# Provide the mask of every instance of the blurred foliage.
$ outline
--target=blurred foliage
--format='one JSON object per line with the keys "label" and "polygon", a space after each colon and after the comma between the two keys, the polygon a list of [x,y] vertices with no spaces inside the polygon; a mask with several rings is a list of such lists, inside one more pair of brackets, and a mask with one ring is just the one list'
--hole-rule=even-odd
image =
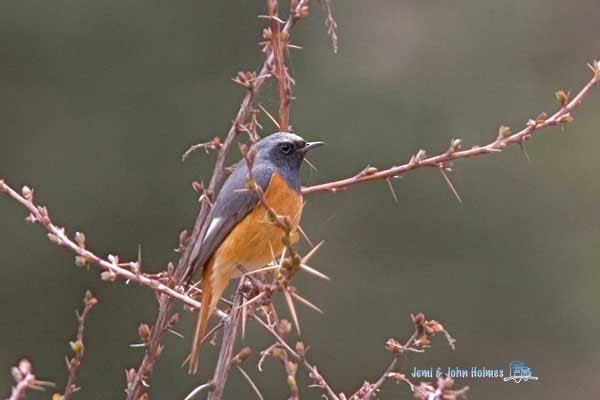
{"label": "blurred foliage", "polygon": [[[527,144],[533,162],[529,165],[517,147],[499,155],[458,162],[451,176],[465,203],[459,206],[436,171],[419,171],[394,182],[400,199],[396,205],[384,182],[359,186],[341,193],[310,196],[303,224],[311,238],[328,242],[312,263],[334,279],[329,284],[304,275],[297,280],[303,294],[327,311],[325,316],[300,308],[308,353],[337,390],[350,391],[380,374],[388,359],[384,340],[411,334],[410,313],[420,311],[442,322],[457,339],[457,350],[448,349],[440,338],[425,355],[409,354],[402,367],[475,366],[505,368],[511,359],[523,359],[541,381],[519,385],[487,380],[460,380],[472,387],[470,398],[592,398],[600,394],[595,378],[600,360],[598,306],[600,231],[598,163],[600,94],[592,92],[565,133],[553,128]],[[226,133],[243,91],[230,80],[240,70],[255,69],[263,60],[258,50],[264,5],[261,1],[202,1],[162,2],[102,0],[4,0],[0,4],[0,175],[13,185],[30,184],[58,223],[87,234],[89,247],[100,254],[117,253],[123,258],[135,258],[141,242],[146,270],[159,271],[173,258],[179,231],[192,225],[198,206],[190,181],[208,178],[213,156],[196,155],[182,165],[179,157],[188,146]],[[319,6],[293,32],[293,42],[305,48],[291,55],[291,70],[297,82],[291,120],[296,130],[307,138],[325,140],[330,144],[311,157],[319,172],[306,171],[305,182],[314,183],[354,173],[368,163],[383,166],[404,162],[419,148],[444,152],[451,137],[462,137],[467,145],[485,143],[494,137],[500,124],[516,126],[555,106],[554,91],[576,89],[591,77],[585,62],[600,57],[599,6],[596,0],[569,2],[555,0],[457,1],[345,1],[334,2],[334,12],[340,27],[340,53],[332,54]],[[124,369],[137,365],[143,350],[128,345],[136,342],[139,322],[153,322],[157,304],[148,289],[101,282],[97,272],[77,271],[71,255],[48,242],[42,230],[25,224],[23,209],[4,197],[0,201],[0,305],[3,316],[0,337],[0,393],[9,393],[9,369],[21,356],[31,357],[38,377],[63,384],[66,378],[64,359],[75,331],[73,312],[88,287],[101,301],[87,324],[86,354],[78,381],[83,387],[77,398],[93,400],[123,397]],[[180,366],[189,349],[195,316],[186,313],[179,328],[187,339],[169,336],[151,383],[153,399],[180,398],[208,377],[216,349],[206,349],[200,376],[189,377]],[[285,377],[278,362],[267,361],[264,374],[255,370],[256,355],[245,367],[269,399],[286,397]],[[234,370],[227,398],[251,398],[255,394]],[[257,352],[270,342],[264,333],[251,325],[246,340]],[[278,101],[271,87],[259,101],[273,112]],[[405,387],[387,384],[383,398],[408,393]],[[317,391],[303,388],[303,398],[320,398]],[[263,115],[266,133],[274,128]],[[35,394],[30,399],[47,398],[49,394]]]}

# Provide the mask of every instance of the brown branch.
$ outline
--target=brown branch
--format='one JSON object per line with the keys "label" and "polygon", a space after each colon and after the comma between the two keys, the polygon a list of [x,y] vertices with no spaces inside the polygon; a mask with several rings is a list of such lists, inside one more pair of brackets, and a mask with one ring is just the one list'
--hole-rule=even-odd
{"label": "brown branch", "polygon": [[281,32],[281,21],[278,14],[279,3],[278,0],[267,0],[267,7],[270,19],[270,31],[267,31],[270,36],[270,46],[274,59],[274,74],[277,84],[279,99],[279,120],[278,125],[281,130],[286,131],[290,130],[290,123],[291,83],[285,63],[284,54],[284,49],[287,50],[287,35]]}
{"label": "brown branch", "polygon": [[16,383],[16,385],[12,387],[10,396],[5,399],[8,400],[20,400],[25,399],[25,394],[27,390],[34,390],[41,391],[48,387],[53,387],[54,383],[43,381],[39,381],[33,373],[31,364],[28,360],[24,359],[19,362],[19,364],[11,369],[12,376]]}
{"label": "brown branch", "polygon": [[85,349],[83,339],[86,319],[88,314],[99,301],[92,295],[90,291],[86,291],[83,301],[84,305],[83,311],[80,314],[76,311],[77,319],[77,332],[75,341],[69,343],[75,355],[70,359],[66,358],[67,367],[69,374],[63,394],[55,393],[53,396],[52,400],[67,400],[71,394],[78,390],[75,384],[76,375],[84,355]]}
{"label": "brown branch", "polygon": [[[26,186],[22,187],[22,196],[0,178],[0,191],[22,204],[30,214],[25,220],[30,223],[38,223],[48,231],[48,237],[50,241],[70,251],[76,255],[75,261],[78,266],[87,267],[91,265],[98,265],[102,271],[101,278],[106,281],[113,281],[119,278],[134,282],[154,290],[167,296],[176,299],[189,306],[195,308],[201,307],[201,303],[195,300],[181,291],[173,289],[162,282],[140,271],[140,264],[137,262],[119,263],[118,256],[110,255],[105,259],[98,256],[85,247],[85,236],[78,231],[74,236],[74,240],[68,237],[64,229],[52,222],[47,207],[34,204],[33,199],[33,190]],[[221,318],[228,317],[224,312],[217,310],[217,315]]]}
{"label": "brown branch", "polygon": [[303,365],[308,372],[314,386],[321,388],[330,400],[342,400],[333,390],[318,371],[317,367],[311,364],[306,360],[305,356],[300,354],[290,347],[284,339],[279,334],[273,326],[264,321],[260,317],[256,316],[253,318],[274,337],[275,342],[297,362]]}
{"label": "brown branch", "polygon": [[229,318],[224,323],[223,339],[222,340],[217,363],[213,377],[212,382],[211,390],[208,397],[209,400],[219,400],[223,398],[224,389],[228,378],[229,371],[232,365],[233,351],[237,337],[237,331],[241,312],[240,307],[242,303],[243,299],[242,291],[244,283],[244,279],[242,277],[235,295]]}
{"label": "brown branch", "polygon": [[337,23],[333,17],[332,8],[331,4],[333,0],[319,0],[322,6],[326,12],[325,25],[327,29],[327,33],[330,38],[334,53],[338,53],[338,37],[337,30],[338,26]]}
{"label": "brown branch", "polygon": [[[210,201],[217,196],[227,176],[226,164],[227,156],[236,140],[239,132],[244,131],[252,132],[253,130],[247,127],[245,122],[250,118],[254,122],[254,104],[257,94],[273,68],[274,58],[273,52],[269,51],[259,72],[248,83],[247,90],[236,115],[224,141],[220,143],[213,173],[207,189],[189,241],[179,260],[173,277],[177,285],[181,285],[194,273],[191,263],[199,250],[206,227],[206,219],[210,210]],[[159,308],[153,330],[144,356],[128,388],[127,400],[137,400],[145,391],[143,371],[151,371],[162,349],[162,338],[167,330],[173,317],[173,299],[165,293],[159,297]],[[288,36],[293,26],[308,14],[308,0],[300,0],[290,12],[289,16],[281,31]]]}
{"label": "brown branch", "polygon": [[[418,386],[414,385],[405,375],[394,371],[396,365],[405,352],[409,351],[414,352],[423,352],[426,348],[430,347],[430,338],[438,333],[442,333],[453,350],[455,341],[441,324],[434,320],[427,320],[421,312],[416,315],[410,315],[416,330],[403,345],[395,339],[389,338],[386,344],[386,349],[393,354],[393,359],[389,365],[378,380],[372,384],[365,382],[362,387],[351,396],[349,400],[371,400],[376,397],[381,387],[386,381],[390,380],[407,383],[416,396],[415,390]],[[468,387],[461,389],[462,393],[467,391]],[[432,397],[435,398],[443,398],[441,397]]]}
{"label": "brown branch", "polygon": [[529,120],[525,127],[513,135],[507,127],[501,127],[499,134],[493,142],[483,146],[475,146],[467,150],[460,150],[462,141],[458,139],[453,139],[449,148],[445,153],[430,157],[422,150],[412,157],[408,163],[380,171],[373,167],[368,167],[354,176],[348,178],[303,188],[301,193],[306,194],[321,192],[336,192],[356,184],[372,181],[394,178],[416,169],[427,167],[439,169],[446,169],[450,167],[453,161],[461,159],[502,152],[508,146],[523,143],[544,128],[565,124],[573,121],[571,113],[581,104],[584,99],[597,84],[600,80],[600,62],[594,61],[590,66],[594,73],[593,77],[578,93],[572,100],[568,101],[568,96],[561,91],[557,92],[557,98],[561,106],[554,114],[549,117],[544,113],[534,119]]}
{"label": "brown branch", "polygon": [[[299,390],[296,378],[298,364],[290,361],[288,351],[280,351],[278,356],[286,373],[287,382],[290,391],[289,400],[299,400],[300,396]],[[283,338],[283,333],[281,327],[282,326],[273,304],[271,303],[265,307],[267,311],[270,315],[272,320],[272,325],[279,335],[279,336]],[[304,346],[301,342],[297,342],[296,349],[299,354],[303,354],[304,350]],[[270,352],[273,356],[276,354],[272,351],[279,347],[276,343],[276,347],[270,347],[266,354]]]}

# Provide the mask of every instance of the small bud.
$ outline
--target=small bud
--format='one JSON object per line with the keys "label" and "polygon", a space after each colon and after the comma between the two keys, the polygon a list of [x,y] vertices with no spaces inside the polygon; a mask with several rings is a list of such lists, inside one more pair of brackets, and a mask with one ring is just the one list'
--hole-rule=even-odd
{"label": "small bud", "polygon": [[205,189],[202,183],[197,181],[193,181],[192,184],[193,189],[198,193],[201,194],[203,194]]}
{"label": "small bud", "polygon": [[283,356],[284,352],[284,351],[277,347],[274,347],[271,351],[271,356],[275,358],[280,358]]}
{"label": "small bud", "polygon": [[239,71],[233,81],[243,86],[248,89],[253,89],[254,87],[254,83],[256,79],[256,72],[252,71]]}
{"label": "small bud", "polygon": [[416,325],[420,325],[425,321],[425,317],[423,313],[418,313],[417,315],[413,316],[412,317],[413,321],[415,324]]}
{"label": "small bud", "polygon": [[7,192],[7,190],[5,182],[3,179],[0,179],[0,192]]}
{"label": "small bud", "polygon": [[29,201],[32,200],[33,196],[33,190],[31,189],[27,186],[23,186],[21,191],[24,198]]}
{"label": "small bud", "polygon": [[151,330],[148,324],[144,323],[140,323],[138,327],[138,334],[142,343],[148,343],[150,339],[151,334]]}
{"label": "small bud", "polygon": [[403,346],[395,339],[391,338],[389,339],[388,339],[385,346],[386,350],[387,350],[396,355],[397,355],[401,354],[404,350]]}
{"label": "small bud", "polygon": [[555,92],[555,96],[558,102],[561,106],[565,106],[567,103],[570,95],[570,91],[566,93],[565,92],[564,90],[559,90]]}
{"label": "small bud", "polygon": [[569,114],[565,114],[567,115],[562,116],[560,120],[558,121],[561,123],[570,123],[574,121],[574,118]]}
{"label": "small bud", "polygon": [[12,367],[11,370],[11,374],[13,378],[16,382],[20,382],[24,377],[18,367]]}
{"label": "small bud", "polygon": [[101,273],[101,278],[103,281],[112,282],[116,280],[117,276],[117,274],[112,271],[108,270],[110,271],[105,271]]}
{"label": "small bud", "polygon": [[58,393],[54,393],[52,397],[52,400],[63,400],[63,396],[62,395]]}
{"label": "small bud", "polygon": [[82,256],[75,256],[75,265],[78,267],[87,267],[92,263],[86,257]]}
{"label": "small bud", "polygon": [[541,112],[536,118],[536,123],[540,124],[541,123],[545,122],[548,116],[546,112]]}
{"label": "small bud", "polygon": [[233,357],[232,362],[236,365],[240,365],[250,357],[252,353],[252,351],[250,347],[243,347],[237,355]]}
{"label": "small bud", "polygon": [[262,34],[262,36],[265,41],[270,41],[271,39],[272,34],[271,29],[267,27],[268,28],[263,29]]}
{"label": "small bud", "polygon": [[406,378],[404,374],[397,372],[391,372],[387,374],[387,378],[397,383],[401,383],[401,382],[405,381]]}
{"label": "small bud", "polygon": [[290,374],[295,375],[297,372],[298,366],[299,365],[291,361],[288,361],[288,365],[287,363],[288,369]]}
{"label": "small bud", "polygon": [[292,330],[292,323],[286,319],[281,319],[279,325],[279,330],[281,333],[281,334],[285,336],[289,334]]}
{"label": "small bud", "polygon": [[98,302],[97,298],[95,298],[91,292],[92,291],[87,290],[84,296],[84,305],[87,306],[91,307],[95,306]]}
{"label": "small bud", "polygon": [[592,78],[596,81],[600,81],[600,62],[595,60],[593,60],[591,64],[588,64],[588,65],[593,72],[594,74],[594,78]]}
{"label": "small bud", "polygon": [[29,214],[25,219],[26,222],[32,224],[36,222],[38,222],[37,221],[36,217],[32,214]]}
{"label": "small bud", "polygon": [[48,216],[48,212],[46,207],[44,206],[38,206],[37,208],[42,218],[47,218]]}
{"label": "small bud", "polygon": [[190,235],[188,231],[186,230],[182,230],[179,235],[179,241],[180,247],[185,247],[187,244],[189,240]]}
{"label": "small bud", "polygon": [[80,247],[84,248],[85,246],[85,242],[86,238],[84,233],[78,232],[76,232],[75,237],[75,241]]}
{"label": "small bud", "polygon": [[458,138],[454,139],[452,139],[450,145],[449,150],[450,152],[454,152],[460,150],[462,146],[462,139]]}
{"label": "small bud", "polygon": [[502,140],[512,135],[512,133],[510,127],[502,125],[499,127],[498,140]]}
{"label": "small bud", "polygon": [[175,268],[174,264],[171,262],[169,262],[167,266],[167,271],[168,275],[172,276],[174,272]]}
{"label": "small bud", "polygon": [[82,354],[84,350],[84,346],[82,342],[79,340],[75,341],[73,341],[69,342],[71,349],[76,355]]}
{"label": "small bud", "polygon": [[119,264],[119,257],[116,255],[112,255],[110,253],[107,257],[108,261],[113,264],[115,265]]}
{"label": "small bud", "polygon": [[376,167],[371,166],[367,166],[362,172],[361,175],[370,175],[374,174],[379,171],[378,170]]}
{"label": "small bud", "polygon": [[62,244],[62,240],[56,234],[52,233],[48,233],[48,235],[47,235],[49,240],[54,243],[60,245]]}
{"label": "small bud", "polygon": [[296,344],[296,351],[299,355],[304,356],[305,352],[305,346],[303,342],[299,341]]}

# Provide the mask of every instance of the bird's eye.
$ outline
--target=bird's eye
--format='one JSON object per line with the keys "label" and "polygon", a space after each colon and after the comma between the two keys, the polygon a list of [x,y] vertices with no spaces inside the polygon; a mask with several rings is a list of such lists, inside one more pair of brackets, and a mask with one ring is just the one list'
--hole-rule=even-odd
{"label": "bird's eye", "polygon": [[292,152],[293,148],[292,144],[288,143],[285,143],[280,146],[280,148],[281,152],[286,155],[290,154]]}

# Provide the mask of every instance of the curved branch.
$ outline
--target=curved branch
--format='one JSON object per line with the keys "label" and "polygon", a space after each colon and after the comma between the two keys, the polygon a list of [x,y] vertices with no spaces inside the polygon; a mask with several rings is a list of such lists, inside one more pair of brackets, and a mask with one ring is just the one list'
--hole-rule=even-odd
{"label": "curved branch", "polygon": [[498,137],[492,142],[483,146],[474,146],[467,150],[460,150],[461,139],[453,139],[449,149],[445,153],[430,157],[422,150],[412,157],[408,163],[380,171],[373,167],[368,167],[354,176],[340,180],[319,184],[313,186],[303,187],[302,192],[305,195],[320,192],[335,192],[345,189],[349,186],[370,181],[385,180],[399,176],[416,169],[427,167],[439,168],[442,172],[456,160],[501,152],[508,146],[523,143],[544,128],[565,124],[573,121],[571,114],[581,103],[584,99],[597,84],[600,80],[600,62],[594,60],[591,66],[595,76],[582,88],[572,100],[568,101],[568,95],[561,91],[557,92],[556,96],[561,104],[561,108],[548,118],[544,112],[535,119],[531,119],[523,129],[513,135],[507,127],[501,127]]}
{"label": "curved branch", "polygon": [[[26,220],[32,223],[39,223],[47,230],[49,239],[56,244],[67,249],[76,255],[76,262],[87,265],[94,264],[99,266],[103,271],[101,276],[103,280],[111,281],[119,278],[134,282],[178,300],[191,307],[199,308],[202,304],[181,291],[176,290],[145,274],[141,273],[139,264],[135,262],[126,263],[127,267],[122,263],[118,263],[118,256],[110,256],[105,260],[84,247],[83,243],[78,243],[67,236],[64,229],[54,224],[51,219],[45,206],[39,206],[33,203],[33,190],[25,186],[22,190],[23,195],[19,194],[0,178],[0,191],[22,204],[30,213]],[[223,311],[217,310],[217,314],[221,319],[228,316]],[[81,238],[81,234],[75,235]]]}

